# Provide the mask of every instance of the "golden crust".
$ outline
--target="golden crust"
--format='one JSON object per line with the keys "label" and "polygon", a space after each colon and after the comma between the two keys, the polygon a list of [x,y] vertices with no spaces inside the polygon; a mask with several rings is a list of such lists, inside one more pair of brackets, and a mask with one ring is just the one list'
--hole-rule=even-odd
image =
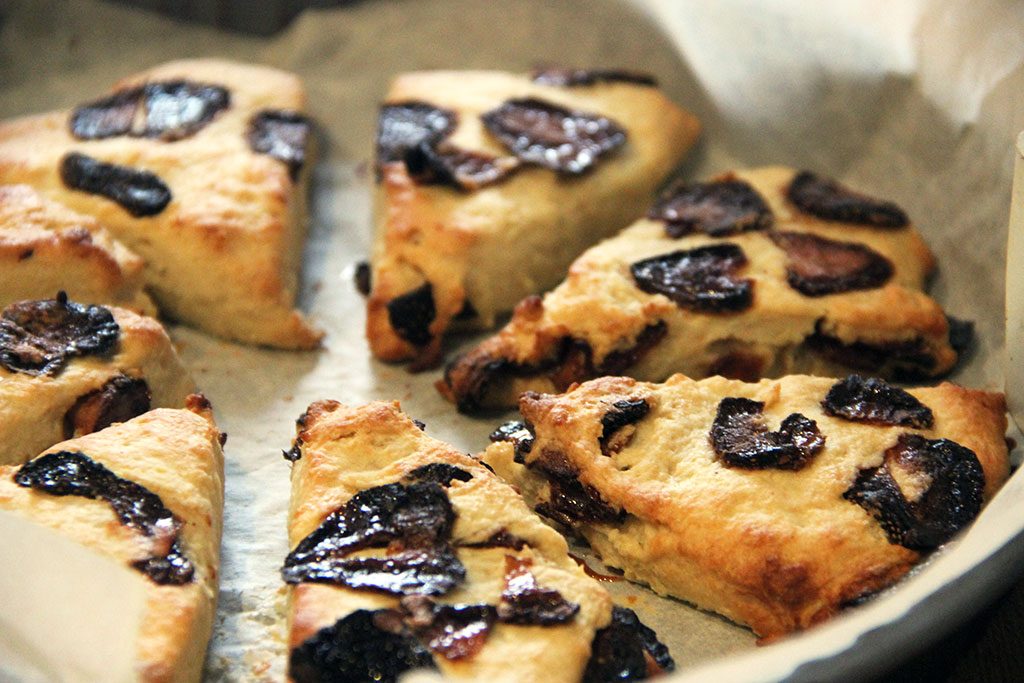
{"label": "golden crust", "polygon": [[[304,178],[312,164],[308,157],[298,183],[291,178],[285,163],[251,150],[245,138],[251,116],[262,109],[301,111],[305,106],[305,93],[297,76],[274,69],[215,60],[187,60],[168,63],[118,82],[114,90],[149,81],[183,79],[224,86],[230,91],[231,105],[195,134],[170,143],[154,138],[120,136],[95,140],[77,140],[70,135],[67,110],[0,123],[0,183],[26,183],[70,208],[93,217],[146,260],[146,282],[164,315],[234,341],[286,348],[315,348],[322,336],[294,308],[304,232]],[[136,218],[108,198],[66,188],[59,174],[60,160],[71,150],[105,161],[154,172],[171,189],[172,201],[158,215]]]}
{"label": "golden crust", "polygon": [[[145,578],[146,604],[136,645],[138,679],[151,682],[199,681],[216,605],[223,502],[223,457],[219,441],[220,435],[208,410],[157,409],[129,421],[83,437],[58,444],[45,452],[80,451],[118,475],[150,489],[183,523],[179,541],[195,568],[194,581],[183,585],[160,585]],[[152,550],[146,537],[120,523],[107,502],[73,496],[54,496],[16,485],[12,479],[17,467],[0,465],[0,509],[11,511],[55,530],[96,551],[127,564],[147,556]]]}
{"label": "golden crust", "polygon": [[[888,259],[895,269],[892,278],[881,287],[816,297],[805,296],[787,284],[785,252],[762,230],[715,238],[701,233],[675,238],[667,237],[664,222],[645,219],[583,253],[572,265],[566,280],[542,299],[527,299],[518,307],[507,326],[450,365],[439,390],[463,410],[497,406],[511,407],[522,390],[562,391],[571,383],[602,374],[625,373],[642,380],[660,381],[677,371],[696,378],[719,374],[750,380],[793,373],[834,374],[849,369],[827,353],[813,350],[805,340],[834,340],[841,345],[866,344],[884,348],[902,344],[933,362],[930,368],[908,368],[937,377],[951,370],[958,356],[950,345],[948,321],[939,305],[922,291],[935,262],[915,227],[882,229],[820,219],[800,212],[786,199],[786,190],[795,173],[791,168],[769,167],[727,174],[750,184],[773,210],[776,229],[817,235],[828,239],[864,244]],[[638,260],[679,250],[728,242],[742,248],[749,262],[739,274],[754,281],[752,307],[738,313],[706,313],[684,310],[663,295],[643,292],[634,283],[629,266]],[[895,360],[866,370],[882,376],[908,369]],[[601,369],[618,355],[627,357],[610,372]],[[572,362],[571,347],[589,356]],[[845,351],[856,360],[858,351]]]}
{"label": "golden crust", "polygon": [[66,416],[81,398],[100,389],[109,381],[120,375],[145,380],[150,393],[150,405],[155,408],[183,408],[187,396],[195,390],[194,382],[182,365],[163,327],[156,321],[116,307],[109,307],[120,329],[116,351],[111,356],[86,356],[74,358],[55,376],[37,376],[11,371],[0,365],[0,464],[19,464],[38,454],[44,449],[71,436],[66,430]]}
{"label": "golden crust", "polygon": [[[502,155],[507,153],[485,130],[478,117],[511,98],[536,97],[565,107],[608,116],[627,130],[629,142],[581,177],[566,179],[547,169],[524,167],[507,180],[469,193],[441,186],[414,184],[401,162],[384,165],[376,199],[377,228],[373,259],[372,291],[367,303],[367,334],[374,356],[392,361],[414,358],[423,366],[439,359],[442,335],[468,303],[476,315],[467,325],[485,328],[523,297],[554,286],[572,259],[585,247],[623,227],[640,214],[661,182],[693,144],[700,126],[694,117],[671,102],[656,88],[620,82],[568,88],[535,84],[527,76],[495,72],[440,72],[407,73],[395,79],[384,103],[420,101],[457,112],[460,121],[449,139],[461,149]],[[387,303],[427,282],[432,284],[435,316],[429,328],[431,342],[418,348],[395,333],[388,316]]]}
{"label": "golden crust", "polygon": [[[540,585],[557,589],[565,598],[582,606],[576,617],[565,625],[541,627],[496,623],[481,650],[473,656],[453,662],[439,656],[435,658],[442,673],[449,679],[515,681],[532,680],[579,681],[588,660],[594,632],[609,623],[612,604],[607,592],[570,558],[565,540],[532,513],[518,494],[475,460],[424,434],[399,408],[396,402],[350,407],[331,401],[315,402],[300,421],[298,441],[302,454],[292,470],[292,493],[289,516],[289,547],[294,547],[328,516],[359,491],[400,480],[417,467],[432,463],[448,463],[473,475],[469,481],[453,480],[446,491],[457,516],[453,532],[458,555],[468,572],[466,581],[436,601],[446,603],[497,604],[503,587],[506,555],[532,559],[531,570]],[[395,608],[398,598],[323,584],[302,583],[290,588],[288,649],[296,647],[322,629],[357,609]],[[482,542],[503,529],[528,543],[521,551],[508,548],[467,548],[465,544]]]}
{"label": "golden crust", "polygon": [[[844,603],[888,586],[908,571],[921,554],[890,542],[880,524],[866,510],[842,497],[862,469],[880,466],[884,452],[905,432],[950,439],[974,451],[985,474],[985,500],[993,496],[1008,476],[1004,396],[946,384],[909,391],[935,413],[934,429],[921,430],[857,423],[826,415],[820,405],[835,379],[797,375],[752,384],[716,377],[698,381],[677,374],[661,385],[608,376],[584,383],[559,396],[527,394],[521,398],[521,413],[537,436],[524,464],[515,463],[511,442],[493,443],[481,457],[502,476],[518,485],[533,506],[549,500],[549,481],[532,465],[557,453],[565,459],[579,481],[593,488],[607,505],[626,514],[620,523],[580,522],[573,527],[584,535],[606,563],[623,569],[627,577],[749,626],[767,639],[810,626],[836,613]],[[726,397],[742,397],[763,402],[766,422],[773,427],[795,411],[815,421],[826,443],[805,468],[795,471],[775,469],[748,470],[720,465],[708,437],[720,400]],[[615,400],[644,398],[650,407],[625,447],[607,457],[601,452],[602,418]]]}

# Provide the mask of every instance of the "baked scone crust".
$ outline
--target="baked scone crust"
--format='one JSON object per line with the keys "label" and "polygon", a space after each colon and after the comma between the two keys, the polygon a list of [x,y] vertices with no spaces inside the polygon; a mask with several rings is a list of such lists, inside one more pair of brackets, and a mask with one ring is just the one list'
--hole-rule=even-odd
{"label": "baked scone crust", "polygon": [[[853,422],[825,414],[821,402],[836,379],[796,375],[752,384],[716,377],[697,381],[677,374],[661,385],[608,376],[584,383],[559,396],[525,394],[519,408],[535,436],[531,450],[516,461],[514,444],[504,440],[491,445],[482,456],[502,477],[516,484],[533,506],[550,501],[550,482],[536,467],[539,458],[564,458],[578,482],[592,489],[608,507],[623,514],[621,522],[574,521],[573,528],[584,536],[607,564],[624,570],[626,577],[751,627],[760,637],[771,638],[812,625],[836,613],[843,605],[890,585],[922,558],[921,553],[890,542],[881,524],[864,509],[843,497],[862,469],[880,466],[885,452],[905,431],[954,441],[974,451],[984,473],[984,496],[987,501],[1008,477],[1004,396],[947,384],[908,391],[934,412],[934,428],[920,429]],[[763,401],[765,421],[773,430],[788,414],[799,413],[815,421],[826,443],[805,468],[797,470],[728,468],[717,461],[709,436],[719,403],[727,396]],[[601,454],[602,419],[616,401],[645,399],[650,410],[636,425],[631,439],[618,453]]]}
{"label": "baked scone crust", "polygon": [[[489,328],[497,315],[508,311],[525,296],[545,290],[557,283],[570,262],[582,249],[628,224],[642,212],[661,183],[692,145],[700,129],[696,118],[667,99],[657,88],[624,82],[602,82],[583,87],[563,87],[533,83],[528,75],[478,71],[440,71],[403,74],[395,79],[383,104],[422,102],[457,113],[459,122],[448,140],[462,150],[506,157],[508,153],[486,130],[479,116],[513,98],[537,98],[569,109],[607,116],[627,130],[627,142],[582,175],[567,179],[544,167],[523,167],[504,181],[470,191],[415,183],[402,162],[382,164],[376,197],[376,234],[373,254],[372,289],[367,306],[367,334],[374,356],[391,361],[414,359],[422,366],[438,360],[442,334],[455,322],[464,327]],[[396,333],[388,317],[387,303],[427,283],[431,284],[435,314],[429,326],[430,343],[417,347]],[[466,309],[476,314],[458,317]]]}
{"label": "baked scone crust", "polygon": [[[205,398],[194,396],[188,409],[160,409],[89,435],[58,444],[45,452],[80,451],[121,477],[142,485],[157,495],[183,524],[179,540],[195,570],[193,582],[182,585],[159,585],[145,577],[146,605],[136,646],[138,680],[156,682],[199,681],[216,606],[223,503],[223,459],[219,434]],[[150,552],[146,537],[120,523],[107,502],[76,496],[54,496],[16,485],[13,479],[17,466],[0,466],[0,507],[48,527],[100,553],[129,564]]]}
{"label": "baked scone crust", "polygon": [[[565,540],[530,511],[521,497],[479,462],[426,435],[399,408],[397,402],[379,402],[352,408],[330,400],[314,403],[301,420],[297,446],[301,455],[294,463],[289,520],[289,546],[293,548],[333,512],[362,490],[398,481],[418,467],[436,463],[450,464],[473,475],[468,481],[453,480],[445,490],[457,515],[452,535],[458,556],[467,569],[467,580],[435,601],[447,604],[498,603],[502,589],[506,556],[532,560],[531,570],[540,586],[557,589],[566,600],[580,604],[579,613],[568,623],[549,626],[494,625],[483,647],[473,656],[457,660],[434,656],[443,676],[456,680],[524,681],[528,680],[579,681],[587,664],[594,633],[609,623],[612,606],[608,593],[570,558]],[[398,597],[324,584],[300,583],[290,588],[288,651],[356,609],[383,609],[397,606]],[[506,547],[470,548],[466,544],[484,542],[502,530],[527,542],[520,551]]]}
{"label": "baked scone crust", "polygon": [[108,307],[120,329],[116,349],[112,355],[93,355],[74,358],[56,375],[35,375],[12,371],[0,364],[0,464],[19,464],[37,455],[44,449],[67,438],[65,418],[79,399],[100,389],[115,377],[125,376],[144,380],[148,386],[151,406],[155,408],[183,408],[186,398],[196,389],[193,381],[181,363],[165,330],[156,320],[116,307]]}
{"label": "baked scone crust", "polygon": [[[227,87],[231,104],[191,136],[170,142],[158,138],[119,136],[81,141],[70,134],[68,110],[0,123],[0,183],[25,183],[76,211],[93,217],[146,261],[146,282],[164,315],[222,337],[246,343],[297,349],[316,348],[322,335],[294,308],[305,228],[305,180],[312,165],[310,148],[299,179],[293,181],[288,164],[252,150],[246,138],[251,116],[264,109],[302,112],[306,103],[305,91],[297,76],[271,68],[210,59],[173,61],[117,82],[114,91],[149,82],[184,80]],[[63,183],[59,170],[63,156],[73,150],[102,161],[147,170],[157,175],[171,189],[171,202],[155,216],[134,217],[119,204],[99,195],[71,189]]]}
{"label": "baked scone crust", "polygon": [[[766,231],[751,231],[717,237],[698,232],[674,238],[667,235],[664,221],[645,218],[582,254],[571,266],[567,279],[541,299],[533,296],[520,303],[507,326],[450,364],[439,390],[466,412],[488,407],[512,407],[521,391],[561,391],[574,381],[583,381],[599,374],[625,374],[646,381],[660,381],[677,371],[697,378],[717,374],[749,380],[798,372],[826,375],[850,371],[827,355],[809,349],[806,338],[823,335],[845,345],[865,344],[882,347],[907,343],[933,362],[927,374],[938,377],[952,368],[958,356],[949,343],[949,323],[940,306],[922,290],[936,262],[914,226],[886,229],[818,218],[798,210],[785,196],[795,171],[779,166],[729,173],[726,177],[748,183],[764,200],[774,215],[774,230],[810,234],[842,242],[865,245],[890,261],[894,274],[883,286],[813,297],[804,295],[787,283],[787,256]],[[631,276],[631,263],[672,252],[727,243],[741,247],[748,261],[738,274],[753,281],[753,305],[739,312],[701,312],[682,308],[663,294],[642,291]],[[590,368],[573,366],[571,350],[587,355]],[[610,372],[600,372],[615,357],[628,359]],[[901,371],[899,366],[863,369],[874,374]]]}

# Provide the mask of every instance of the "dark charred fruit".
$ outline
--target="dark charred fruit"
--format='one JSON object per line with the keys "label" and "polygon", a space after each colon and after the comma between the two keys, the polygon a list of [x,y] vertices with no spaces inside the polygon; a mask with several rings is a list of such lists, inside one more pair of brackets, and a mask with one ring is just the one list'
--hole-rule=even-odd
{"label": "dark charred fruit", "polygon": [[445,463],[431,463],[412,470],[405,479],[425,483],[434,483],[444,487],[450,486],[453,481],[466,482],[472,480],[472,474],[461,468]]}
{"label": "dark charred fruit", "polygon": [[[844,498],[862,507],[880,523],[890,542],[917,551],[928,551],[944,543],[973,521],[982,508],[985,481],[984,472],[976,455],[970,449],[946,439],[930,440],[916,434],[901,434],[895,445],[886,450],[882,466],[860,470],[853,485],[843,494]],[[902,489],[900,482],[912,482],[910,495]]]}
{"label": "dark charred fruit", "polygon": [[535,439],[532,429],[526,424],[520,421],[510,421],[501,425],[491,433],[489,437],[492,442],[508,441],[514,446],[514,461],[520,464],[525,463],[525,456],[532,450]]}
{"label": "dark charred fruit", "polygon": [[648,213],[648,219],[665,221],[667,236],[677,238],[696,232],[702,232],[711,236],[720,237],[747,231],[764,230],[771,227],[774,217],[770,208],[758,192],[745,181],[731,179],[705,183],[682,183],[674,186],[661,196]]}
{"label": "dark charred fruit", "polygon": [[635,612],[627,608],[614,606],[611,623],[596,633],[591,648],[591,656],[583,677],[583,683],[607,683],[643,680],[658,674],[675,670],[675,663],[666,646],[659,641],[655,632],[640,621]]}
{"label": "dark charred fruit", "polygon": [[831,179],[823,178],[808,171],[802,171],[795,176],[787,190],[787,198],[801,211],[826,220],[859,224],[882,228],[900,228],[909,224],[908,218],[904,211],[894,203],[877,199],[852,191]]}
{"label": "dark charred fruit", "polygon": [[532,81],[542,85],[565,87],[590,86],[600,83],[613,82],[628,83],[653,87],[657,85],[657,81],[652,75],[640,72],[610,69],[582,69],[553,66],[547,66],[533,70]]}
{"label": "dark charred fruit", "polygon": [[312,131],[312,123],[309,118],[297,112],[278,110],[263,110],[253,115],[249,122],[246,138],[251,149],[256,153],[265,154],[286,164],[293,180],[298,177],[306,160],[306,151]]}
{"label": "dark charred fruit", "polygon": [[543,474],[548,481],[550,494],[549,499],[536,506],[536,511],[570,528],[580,523],[620,523],[625,517],[625,512],[617,510],[604,501],[598,491],[593,487],[580,481],[577,470],[560,452],[545,450],[539,457],[527,465]]}
{"label": "dark charred fruit", "polygon": [[782,232],[771,232],[771,240],[787,254],[787,281],[792,288],[807,296],[816,297],[852,291],[880,288],[890,280],[894,272],[894,267],[888,259],[863,244],[836,241],[808,233]]}
{"label": "dark charred fruit", "polygon": [[476,655],[485,643],[496,620],[496,611],[493,606],[481,604],[438,604],[420,594],[402,598],[399,609],[376,613],[375,623],[385,630],[396,633],[411,633],[430,651],[452,661],[466,659]]}
{"label": "dark charred fruit", "polygon": [[480,542],[463,544],[463,547],[482,548],[506,548],[515,550],[519,550],[528,545],[525,540],[510,533],[505,529],[501,529],[486,539]]}
{"label": "dark charred fruit", "polygon": [[71,189],[103,196],[115,202],[134,217],[145,217],[160,214],[172,199],[171,191],[157,175],[145,170],[103,162],[83,154],[72,151],[63,157],[60,163],[60,173],[63,183]]}
{"label": "dark charred fruit", "polygon": [[530,569],[532,562],[528,559],[522,559],[506,555],[505,584],[497,610],[498,618],[506,624],[550,626],[565,623],[574,619],[580,608],[578,604],[567,601],[557,590],[539,587]]}
{"label": "dark charred fruit", "polygon": [[406,167],[411,178],[421,185],[446,185],[463,190],[475,190],[498,182],[505,179],[519,167],[519,161],[512,157],[497,157],[483,153],[461,150],[450,144],[433,144],[424,142],[406,152],[404,159]]}
{"label": "dark charred fruit", "polygon": [[370,264],[364,260],[356,264],[353,275],[353,280],[357,291],[364,297],[370,294],[372,287],[372,272]]}
{"label": "dark charred fruit", "polygon": [[920,338],[916,339],[877,343],[857,341],[847,343],[822,331],[820,321],[814,333],[805,338],[805,345],[816,353],[834,362],[866,372],[879,373],[883,372],[909,379],[920,379],[930,376],[936,364],[936,360],[925,341]]}
{"label": "dark charred fruit", "polygon": [[742,249],[734,244],[726,243],[700,247],[690,250],[682,250],[638,261],[631,266],[631,273],[638,287],[647,293],[664,295],[684,309],[705,313],[742,311],[750,307],[753,301],[753,281],[738,277],[738,273],[748,262]]}
{"label": "dark charred fruit", "polygon": [[117,422],[124,422],[151,409],[151,394],[145,380],[118,374],[98,389],[81,396],[64,416],[64,437],[69,439],[76,435],[88,434],[105,428]]}
{"label": "dark charred fruit", "polygon": [[602,431],[599,441],[602,452],[606,455],[610,455],[623,449],[631,440],[636,429],[635,424],[644,418],[650,412],[650,405],[644,398],[624,399],[614,402],[609,409],[601,419]]}
{"label": "dark charred fruit", "polygon": [[563,174],[572,175],[582,174],[592,168],[602,156],[625,144],[627,136],[626,131],[614,121],[602,116],[568,109],[536,98],[511,99],[481,116],[484,126],[524,163],[535,164]]}
{"label": "dark charred fruit", "polygon": [[974,339],[974,322],[960,319],[947,315],[947,319],[949,330],[948,334],[950,346],[955,350],[958,355],[962,355],[970,349]]}
{"label": "dark charred fruit", "polygon": [[376,147],[378,170],[383,163],[404,162],[407,154],[423,144],[433,147],[453,131],[457,123],[457,115],[451,111],[435,107],[426,102],[409,102],[382,106],[379,114]]}
{"label": "dark charred fruit", "polygon": [[933,426],[934,420],[932,411],[911,394],[880,379],[851,375],[832,386],[822,402],[822,406],[826,414],[854,421],[882,425],[898,425],[921,429],[929,429]]}
{"label": "dark charred fruit", "polygon": [[387,302],[387,309],[390,323],[397,335],[414,346],[426,346],[432,338],[429,328],[436,315],[432,285],[428,282]]}
{"label": "dark charred fruit", "polygon": [[778,431],[770,431],[763,419],[764,403],[744,398],[729,397],[720,402],[711,430],[710,438],[714,450],[720,461],[727,466],[748,469],[762,469],[771,468],[791,470],[799,470],[808,464],[813,456],[824,447],[825,438],[819,431],[815,422],[799,413],[793,413],[784,419]]}

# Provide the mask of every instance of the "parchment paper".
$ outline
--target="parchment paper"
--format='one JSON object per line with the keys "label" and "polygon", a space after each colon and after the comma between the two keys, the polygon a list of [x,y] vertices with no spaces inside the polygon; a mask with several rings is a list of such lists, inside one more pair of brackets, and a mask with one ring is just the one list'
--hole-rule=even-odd
{"label": "parchment paper", "polygon": [[[227,502],[219,615],[207,667],[208,680],[282,680],[284,664],[283,588],[277,571],[284,556],[289,469],[279,452],[290,445],[296,416],[314,399],[333,398],[347,402],[398,398],[407,412],[426,422],[428,433],[476,453],[498,420],[460,417],[432,389],[437,372],[416,375],[371,360],[363,336],[363,303],[351,284],[352,264],[366,256],[370,238],[370,159],[377,104],[393,73],[424,68],[491,68],[523,70],[539,62],[629,67],[654,72],[670,95],[703,119],[705,137],[681,172],[692,179],[733,167],[773,163],[815,168],[906,207],[938,256],[941,269],[931,291],[952,315],[976,320],[978,343],[955,379],[971,386],[1002,389],[1005,244],[1015,133],[1024,127],[1024,6],[1009,0],[827,3],[677,0],[520,0],[512,4],[465,0],[363,1],[341,9],[308,11],[271,40],[236,36],[94,1],[68,3],[45,1],[0,4],[0,117],[64,107],[93,98],[122,75],[177,57],[216,56],[256,61],[294,70],[307,79],[311,112],[322,123],[328,151],[314,178],[311,234],[305,261],[304,305],[328,332],[325,348],[317,353],[282,353],[230,345],[184,328],[171,330],[186,362],[213,403],[220,426],[227,431]],[[1015,476],[967,535],[890,593],[820,629],[759,649],[748,630],[621,581],[606,586],[636,611],[670,644],[682,674],[714,680],[770,680],[789,675],[805,662],[845,651],[824,670],[809,664],[795,676],[817,678],[869,671],[890,644],[881,664],[925,645],[927,636],[1015,575],[1014,556],[1001,555],[954,583],[1024,527],[1024,479]],[[966,583],[970,589],[938,602],[934,591]]]}

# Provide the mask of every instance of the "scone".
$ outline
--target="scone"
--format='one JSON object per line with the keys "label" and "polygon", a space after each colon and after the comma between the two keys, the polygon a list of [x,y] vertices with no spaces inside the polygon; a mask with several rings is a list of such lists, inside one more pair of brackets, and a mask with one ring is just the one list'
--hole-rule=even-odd
{"label": "scone", "polygon": [[372,269],[372,287],[367,306],[367,334],[374,356],[391,361],[412,359],[422,368],[440,360],[442,336],[452,323],[484,329],[524,297],[549,288],[561,279],[570,261],[586,247],[630,223],[645,210],[655,191],[696,139],[698,120],[668,100],[649,77],[621,72],[546,70],[529,75],[494,72],[423,72],[400,75],[392,84],[380,113],[376,153],[376,230]]}
{"label": "scone", "polygon": [[[625,375],[658,382],[678,371],[693,377],[718,375],[750,381],[797,372],[827,375],[856,370],[886,377],[934,377],[950,371],[958,357],[951,343],[951,326],[939,305],[922,291],[935,260],[915,228],[896,204],[859,195],[823,177],[778,166],[726,174],[709,182],[679,184],[667,191],[641,221],[579,256],[565,281],[543,298],[531,297],[519,304],[508,326],[449,365],[439,389],[464,412],[491,407],[512,407],[521,391],[562,391],[572,383],[603,375]],[[953,328],[961,337],[962,323]]]}
{"label": "scone", "polygon": [[604,682],[637,680],[674,666],[667,650],[631,611],[613,606],[608,593],[569,557],[565,540],[536,517],[516,493],[479,462],[430,437],[394,403],[378,402],[355,408],[323,400],[312,405],[299,421],[297,439],[286,457],[294,462],[289,520],[290,548],[281,574],[290,585],[288,673],[291,681],[394,681],[406,669],[436,668],[447,678],[458,680]]}
{"label": "scone", "polygon": [[[136,641],[123,646],[134,649],[138,680],[158,682],[199,681],[216,605],[223,497],[223,463],[220,439],[205,398],[193,395],[188,409],[158,409],[124,423],[57,445],[22,466],[0,465],[0,508],[52,529],[93,550],[113,558],[138,571],[145,583],[146,605]],[[53,580],[59,582],[61,568],[55,566]]]}
{"label": "scone", "polygon": [[315,348],[321,336],[294,308],[304,232],[304,180],[308,175],[312,139],[310,123],[300,112],[305,105],[305,92],[297,76],[270,68],[212,60],[191,60],[168,63],[118,82],[111,94],[69,110],[0,123],[0,183],[25,183],[76,211],[93,217],[147,262],[146,278],[149,289],[164,315],[227,339],[282,348]]}
{"label": "scone", "polygon": [[109,235],[95,219],[75,212],[43,197],[27,185],[0,185],[0,309],[18,301],[44,298],[65,290],[73,300],[117,305],[155,316],[156,308],[143,290],[143,260]]}
{"label": "scone", "polygon": [[114,423],[122,422],[157,407],[182,408],[188,395],[195,389],[192,379],[182,365],[163,327],[156,321],[121,308],[82,304],[70,300],[62,293],[55,299],[18,302],[0,312],[0,464],[20,464],[60,441],[102,429]]}
{"label": "scone", "polygon": [[498,474],[517,485],[536,510],[582,534],[607,565],[623,569],[626,577],[746,625],[762,637],[771,638],[811,626],[898,580],[926,553],[969,524],[1008,477],[1004,396],[950,385],[904,391],[881,380],[852,375],[842,380],[807,376],[791,376],[752,384],[716,377],[698,381],[677,374],[662,385],[609,376],[584,383],[559,396],[526,393],[519,404],[524,422],[499,428],[483,458]]}

